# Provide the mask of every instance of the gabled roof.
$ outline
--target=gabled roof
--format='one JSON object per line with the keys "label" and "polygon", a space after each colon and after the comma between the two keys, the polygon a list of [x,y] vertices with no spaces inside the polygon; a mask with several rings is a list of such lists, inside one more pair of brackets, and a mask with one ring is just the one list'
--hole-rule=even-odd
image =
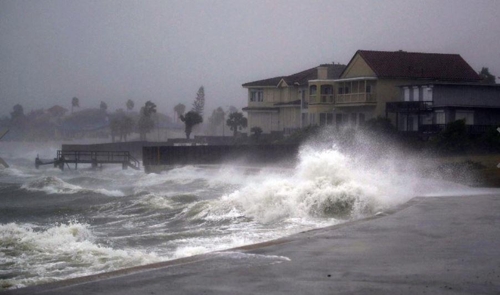
{"label": "gabled roof", "polygon": [[418,53],[414,52],[397,51],[393,52],[379,51],[358,50],[347,66],[352,63],[356,54],[359,54],[376,74],[378,78],[399,78],[422,79],[428,79],[446,81],[479,81],[480,77],[464,59],[459,54]]}
{"label": "gabled roof", "polygon": [[[251,82],[246,83],[241,86],[246,87],[276,87],[283,80],[289,85],[304,86],[308,85],[308,80],[314,80],[318,78],[318,67],[314,67],[288,76],[282,76]],[[328,67],[327,76],[328,79],[338,79],[346,66],[339,64],[323,64],[319,66]]]}

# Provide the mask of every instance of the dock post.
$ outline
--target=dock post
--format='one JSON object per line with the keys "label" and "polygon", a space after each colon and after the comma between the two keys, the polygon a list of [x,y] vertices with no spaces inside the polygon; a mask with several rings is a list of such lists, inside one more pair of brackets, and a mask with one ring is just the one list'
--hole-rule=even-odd
{"label": "dock post", "polygon": [[39,167],[41,164],[42,163],[38,156],[38,154],[35,160],[35,165],[36,169],[39,169]]}

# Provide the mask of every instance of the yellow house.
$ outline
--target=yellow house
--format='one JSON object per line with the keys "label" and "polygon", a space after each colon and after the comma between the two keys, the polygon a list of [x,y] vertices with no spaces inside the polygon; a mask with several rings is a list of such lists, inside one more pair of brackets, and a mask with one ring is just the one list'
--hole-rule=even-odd
{"label": "yellow house", "polygon": [[[453,83],[478,82],[480,77],[460,55],[454,54],[418,53],[399,51],[388,52],[384,51],[376,51],[358,50],[348,64],[339,79],[333,81],[336,95],[333,111],[336,124],[356,126],[365,121],[380,116],[386,116],[386,103],[399,100],[400,94],[399,85],[407,85],[419,82],[444,82]],[[396,119],[389,115],[394,125]]]}
{"label": "yellow house", "polygon": [[[281,76],[242,84],[243,87],[248,89],[248,105],[242,110],[247,112],[248,122],[248,128],[259,127],[266,133],[280,132],[286,135],[305,126],[316,123],[310,121],[308,109],[310,96],[308,92],[310,80],[325,79],[334,79],[339,77],[345,66],[338,64],[326,64],[287,76]],[[331,99],[328,104],[334,104]]]}
{"label": "yellow house", "polygon": [[358,50],[347,65],[335,64],[325,64],[288,76],[283,76],[242,84],[243,87],[248,89],[248,106],[242,109],[248,113],[248,127],[261,127],[264,133],[281,132],[286,135],[300,128],[310,125],[327,125],[356,127],[368,120],[379,116],[388,117],[395,124],[397,119],[394,112],[388,113],[385,104],[397,101],[400,97],[400,90],[398,86],[437,82],[460,83],[478,82],[481,78],[459,54],[418,53],[399,51],[378,51]]}

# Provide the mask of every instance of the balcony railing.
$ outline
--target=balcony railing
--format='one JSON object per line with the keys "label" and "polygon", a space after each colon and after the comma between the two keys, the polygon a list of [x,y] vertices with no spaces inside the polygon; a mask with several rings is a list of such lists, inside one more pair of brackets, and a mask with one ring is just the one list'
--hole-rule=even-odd
{"label": "balcony railing", "polygon": [[387,112],[398,113],[406,113],[426,111],[432,111],[433,101],[402,101],[398,102],[390,102],[386,103],[386,108]]}
{"label": "balcony railing", "polygon": [[347,94],[339,94],[336,99],[336,104],[343,104],[362,103],[376,103],[376,97],[371,93],[349,93]]}
{"label": "balcony railing", "polygon": [[315,104],[316,103],[334,103],[334,95],[332,94],[322,94],[320,95],[310,95],[309,99],[309,103]]}
{"label": "balcony railing", "polygon": [[[483,134],[487,132],[488,130],[493,129],[497,127],[496,125],[466,125],[466,130],[468,134]],[[431,125],[420,125],[418,129],[420,129],[417,131],[424,133],[438,133],[446,128],[446,124],[433,124]]]}

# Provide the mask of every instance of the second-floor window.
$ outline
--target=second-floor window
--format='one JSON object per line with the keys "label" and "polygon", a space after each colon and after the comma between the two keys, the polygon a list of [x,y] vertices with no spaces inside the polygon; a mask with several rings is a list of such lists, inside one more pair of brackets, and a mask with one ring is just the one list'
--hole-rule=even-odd
{"label": "second-floor window", "polygon": [[316,85],[312,85],[311,87],[310,85],[310,90],[309,94],[312,95],[316,95],[317,90],[317,86]]}
{"label": "second-floor window", "polygon": [[252,89],[250,92],[250,101],[253,102],[262,102],[263,100],[263,90],[261,89]]}

